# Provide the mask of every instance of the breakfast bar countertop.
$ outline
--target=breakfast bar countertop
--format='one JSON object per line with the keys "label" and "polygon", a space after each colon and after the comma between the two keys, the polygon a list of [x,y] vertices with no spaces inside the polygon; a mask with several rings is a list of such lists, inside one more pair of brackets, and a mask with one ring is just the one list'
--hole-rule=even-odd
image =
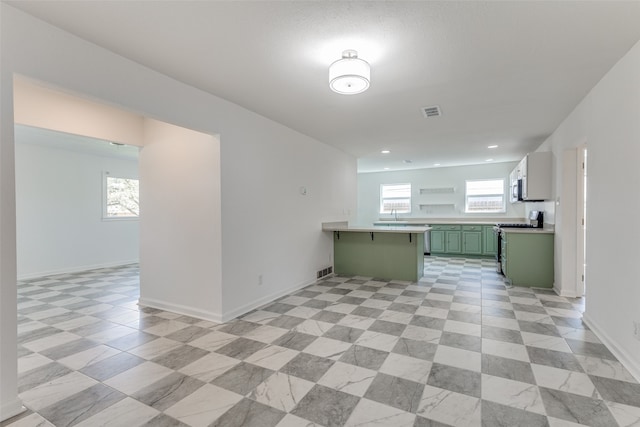
{"label": "breakfast bar countertop", "polygon": [[380,218],[373,223],[376,224],[384,225],[396,223],[407,225],[443,225],[493,225],[497,223],[502,223],[509,222],[514,223],[526,221],[522,218],[510,217],[460,217],[438,218],[412,218],[401,217],[396,220],[392,218]]}
{"label": "breakfast bar countertop", "polygon": [[423,233],[432,229],[431,227],[425,226],[397,225],[399,226],[385,225],[373,225],[369,226],[361,225],[351,225],[346,222],[331,222],[322,224],[322,230],[325,231],[359,232],[370,232],[393,233]]}

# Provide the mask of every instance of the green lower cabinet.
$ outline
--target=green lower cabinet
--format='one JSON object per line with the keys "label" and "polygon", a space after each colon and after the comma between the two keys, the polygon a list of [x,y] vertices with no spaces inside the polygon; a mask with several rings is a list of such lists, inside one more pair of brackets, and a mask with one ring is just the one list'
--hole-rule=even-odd
{"label": "green lower cabinet", "polygon": [[[468,225],[440,224],[438,225],[432,225],[432,230],[430,233],[431,253],[435,255],[457,255],[477,257],[488,257],[495,256],[496,252],[496,237],[493,233],[493,226],[481,224],[477,225]],[[487,243],[484,230],[486,228],[492,231],[489,237],[493,240],[489,244],[490,251],[486,250]]]}
{"label": "green lower cabinet", "polygon": [[484,255],[495,256],[497,253],[497,236],[492,226],[482,226],[483,240],[483,247],[482,254]]}
{"label": "green lower cabinet", "polygon": [[463,243],[463,251],[465,254],[478,255],[482,255],[482,233],[479,231],[463,231],[462,237]]}
{"label": "green lower cabinet", "polygon": [[524,286],[531,287],[552,288],[554,281],[554,235],[549,233],[532,233],[502,233],[502,267],[504,275],[509,279],[514,286]]}
{"label": "green lower cabinet", "polygon": [[432,230],[430,233],[430,251],[433,253],[445,253],[445,231],[439,230]]}
{"label": "green lower cabinet", "polygon": [[348,232],[347,231],[334,232],[334,266],[336,274],[353,276],[353,275],[374,277],[379,278],[412,281],[416,281],[424,275],[424,233]]}
{"label": "green lower cabinet", "polygon": [[507,271],[508,267],[507,262],[506,243],[506,239],[503,234],[503,237],[501,241],[501,260],[500,258],[501,265],[501,269],[504,275],[507,277]]}
{"label": "green lower cabinet", "polygon": [[446,253],[454,254],[458,254],[462,253],[461,236],[461,231],[446,231],[445,233],[446,249]]}
{"label": "green lower cabinet", "polygon": [[432,254],[462,254],[461,225],[433,225],[430,233],[431,243],[430,249]]}

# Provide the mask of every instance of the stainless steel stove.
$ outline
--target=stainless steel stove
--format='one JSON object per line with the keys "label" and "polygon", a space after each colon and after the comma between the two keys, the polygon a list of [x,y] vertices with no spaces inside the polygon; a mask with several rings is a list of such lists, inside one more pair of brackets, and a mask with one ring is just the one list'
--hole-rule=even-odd
{"label": "stainless steel stove", "polygon": [[532,225],[533,224],[519,223],[498,223],[497,222],[496,227],[501,228],[536,228],[536,226]]}
{"label": "stainless steel stove", "polygon": [[529,214],[529,223],[495,223],[494,230],[497,236],[497,244],[496,267],[497,272],[503,274],[501,261],[502,249],[502,239],[501,230],[505,228],[542,228],[543,226],[544,213],[541,211],[531,211]]}

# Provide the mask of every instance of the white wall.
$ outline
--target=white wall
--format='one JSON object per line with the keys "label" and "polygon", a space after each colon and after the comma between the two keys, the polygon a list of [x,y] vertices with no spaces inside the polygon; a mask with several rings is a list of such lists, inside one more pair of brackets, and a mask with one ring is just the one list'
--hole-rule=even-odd
{"label": "white wall", "polygon": [[100,156],[46,146],[25,141],[16,141],[16,200],[17,222],[17,265],[18,277],[22,278],[130,263],[138,261],[139,233],[138,220],[102,220],[103,201],[103,172],[108,171],[114,176],[138,178],[138,161]]}
{"label": "white wall", "polygon": [[[355,216],[356,208],[356,161],[350,156],[336,153],[336,149],[322,145],[262,118],[260,129],[244,128],[243,145],[226,142],[225,134],[221,135],[222,179],[223,251],[222,255],[223,275],[223,310],[226,320],[254,307],[314,281],[318,269],[332,265],[333,242],[331,233],[321,233],[321,222],[347,220],[350,213]],[[306,187],[307,195],[300,195],[300,187]],[[266,135],[276,136],[271,141]],[[258,285],[260,274],[263,284]],[[236,159],[229,162],[224,159]]]}
{"label": "white wall", "polygon": [[[15,188],[14,139],[14,126],[11,119],[13,104],[13,88],[12,73],[3,69],[4,59],[0,63],[0,421],[19,413],[23,408],[17,393],[17,359],[16,355],[17,341],[17,299],[16,274],[16,224]],[[4,32],[4,24],[7,18],[4,5],[0,3],[0,55],[4,54],[6,39]]]}
{"label": "white wall", "polygon": [[[365,225],[376,221],[381,217],[379,213],[380,201],[380,184],[411,183],[412,187],[412,209],[410,214],[399,214],[398,218],[436,218],[463,217],[471,219],[480,217],[505,218],[523,218],[525,214],[525,207],[523,203],[512,204],[507,200],[507,212],[503,214],[465,214],[465,180],[480,179],[505,179],[505,191],[508,191],[508,181],[510,172],[516,167],[517,162],[504,162],[470,166],[448,167],[372,173],[358,173],[358,204],[357,223]],[[440,188],[443,187],[455,187],[455,194],[420,194],[420,188]],[[420,208],[418,204],[431,202],[439,203],[455,203],[455,208],[447,207],[438,207]]]}
{"label": "white wall", "polygon": [[[356,211],[356,159],[342,152],[219,98],[171,79],[31,17],[4,3],[0,3],[0,41],[1,45],[0,78],[0,189],[0,245],[1,265],[0,302],[2,306],[2,340],[0,346],[0,420],[19,406],[16,391],[15,330],[15,306],[16,296],[13,108],[12,86],[14,74],[20,74],[92,99],[98,99],[131,112],[211,135],[220,135],[222,242],[222,318],[228,317],[314,279],[316,268],[328,265],[332,246],[331,238],[321,231],[321,221],[348,220],[347,212]],[[307,185],[308,196],[299,196],[298,186]],[[257,273],[263,273],[264,285],[257,285]]]}
{"label": "white wall", "polygon": [[140,153],[141,203],[142,219],[141,223],[140,298],[141,304],[216,321],[221,321],[221,217],[220,194],[220,143],[215,137],[153,120],[145,120],[145,144]]}
{"label": "white wall", "polygon": [[[564,211],[576,209],[571,181],[575,181],[576,164],[569,161],[576,147],[586,144],[588,151],[587,184],[587,232],[586,305],[585,320],[632,372],[640,380],[640,341],[633,337],[633,322],[640,322],[640,290],[637,267],[640,262],[640,229],[637,225],[636,215],[640,210],[638,187],[640,180],[638,161],[640,154],[640,41],[612,68],[539,149],[554,151],[556,159],[567,159],[556,163],[556,195],[560,198],[556,209],[556,252],[562,254],[575,250],[577,217]],[[575,292],[575,280],[562,281],[569,276],[565,269],[575,270],[575,258],[566,256],[556,261],[556,284],[563,293]]]}

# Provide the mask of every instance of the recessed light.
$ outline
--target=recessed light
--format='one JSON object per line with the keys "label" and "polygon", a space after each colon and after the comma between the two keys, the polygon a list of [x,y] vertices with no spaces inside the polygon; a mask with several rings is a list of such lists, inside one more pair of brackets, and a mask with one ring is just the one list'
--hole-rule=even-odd
{"label": "recessed light", "polygon": [[384,154],[389,154],[390,152],[390,150],[382,150],[381,153]]}
{"label": "recessed light", "polygon": [[442,164],[438,163],[435,163],[434,166],[439,166]]}
{"label": "recessed light", "polygon": [[391,168],[388,167],[384,167],[384,170],[388,170]]}
{"label": "recessed light", "polygon": [[484,160],[487,162],[490,162],[494,160],[491,158],[489,159]]}
{"label": "recessed light", "polygon": [[498,147],[498,145],[490,145],[486,148],[491,149],[493,149]]}

